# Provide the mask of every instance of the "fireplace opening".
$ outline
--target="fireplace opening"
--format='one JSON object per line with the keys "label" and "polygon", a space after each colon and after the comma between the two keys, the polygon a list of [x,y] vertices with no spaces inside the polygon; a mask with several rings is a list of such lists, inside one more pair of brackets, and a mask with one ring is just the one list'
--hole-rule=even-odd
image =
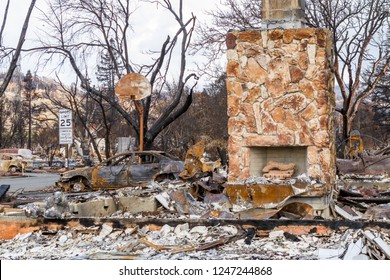
{"label": "fireplace opening", "polygon": [[250,163],[250,176],[255,176],[264,177],[263,168],[271,161],[284,164],[288,164],[295,163],[295,169],[292,177],[296,177],[302,174],[307,173],[307,147],[303,146],[290,146],[288,147],[250,147],[249,157]]}

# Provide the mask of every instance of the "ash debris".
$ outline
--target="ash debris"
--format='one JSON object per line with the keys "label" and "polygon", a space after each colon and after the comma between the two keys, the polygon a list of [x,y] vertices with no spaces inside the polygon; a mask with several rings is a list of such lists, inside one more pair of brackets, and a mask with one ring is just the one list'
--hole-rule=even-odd
{"label": "ash debris", "polygon": [[191,228],[188,224],[179,224],[174,227],[168,225],[160,226],[152,225],[139,227],[131,227],[124,229],[115,228],[112,224],[106,223],[100,226],[67,228],[56,231],[39,231],[18,235],[11,240],[1,241],[0,252],[0,258],[13,260],[32,259],[139,259],[171,260],[180,259],[238,259],[242,260],[265,259],[285,260],[326,259],[352,260],[359,259],[389,259],[389,242],[388,231],[380,231],[375,229],[363,230],[341,229],[335,232],[321,233],[309,233],[298,236],[283,230],[275,230],[266,232],[253,229],[247,230],[232,225],[224,226],[196,226]]}

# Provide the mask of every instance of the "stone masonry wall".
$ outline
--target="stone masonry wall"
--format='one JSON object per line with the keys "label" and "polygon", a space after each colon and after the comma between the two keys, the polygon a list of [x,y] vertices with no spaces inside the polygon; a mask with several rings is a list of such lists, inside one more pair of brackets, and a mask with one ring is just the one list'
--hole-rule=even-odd
{"label": "stone masonry wall", "polygon": [[262,20],[279,20],[287,19],[287,21],[291,21],[293,19],[299,18],[304,19],[304,5],[305,7],[304,1],[300,0],[277,0],[279,1],[271,0],[262,0]]}
{"label": "stone masonry wall", "polygon": [[329,185],[334,182],[335,172],[334,114],[335,100],[333,89],[333,77],[330,67],[332,56],[332,40],[331,33],[325,29],[304,28],[287,30],[277,29],[260,31],[262,30],[233,31],[227,34],[227,78],[229,127],[229,181],[235,181],[249,178],[249,151],[251,147],[307,146],[307,175],[325,182]]}

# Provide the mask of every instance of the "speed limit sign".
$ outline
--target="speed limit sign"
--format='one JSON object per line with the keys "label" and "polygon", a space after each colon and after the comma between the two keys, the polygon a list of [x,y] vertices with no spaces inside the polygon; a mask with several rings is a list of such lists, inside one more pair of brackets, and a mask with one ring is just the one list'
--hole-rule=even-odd
{"label": "speed limit sign", "polygon": [[60,109],[59,112],[59,144],[72,144],[73,142],[72,118],[72,111],[67,109]]}
{"label": "speed limit sign", "polygon": [[67,109],[60,109],[59,112],[59,125],[60,129],[63,128],[71,128],[72,126],[72,111]]}

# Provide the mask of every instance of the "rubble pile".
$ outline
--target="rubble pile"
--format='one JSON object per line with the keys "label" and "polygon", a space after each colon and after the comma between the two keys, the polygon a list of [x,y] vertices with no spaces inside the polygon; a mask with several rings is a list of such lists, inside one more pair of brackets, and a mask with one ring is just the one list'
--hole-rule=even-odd
{"label": "rubble pile", "polygon": [[[299,201],[295,198],[309,194],[320,194],[323,189],[321,182],[313,180],[304,174],[297,177],[283,180],[260,177],[251,177],[243,181],[227,182],[223,172],[211,172],[209,176],[198,178],[192,181],[172,180],[167,180],[160,182],[151,182],[143,187],[131,187],[114,190],[88,192],[84,193],[69,193],[55,192],[47,197],[45,201],[31,203],[23,206],[26,215],[30,217],[61,218],[82,217],[148,218],[159,218],[178,219],[182,218],[209,219],[312,219],[319,215],[314,207],[303,200]],[[379,180],[358,180],[344,179],[338,181],[337,194],[331,204],[331,214],[328,218],[341,218],[349,220],[388,220],[390,216],[390,192],[389,179],[383,178]],[[26,199],[26,192],[21,195]]]}
{"label": "rubble pile", "polygon": [[[47,192],[44,200],[22,205],[24,214],[37,220],[41,218],[48,223],[57,219],[71,220],[80,218],[105,217],[104,224],[94,223],[93,227],[81,222],[75,226],[65,225],[55,229],[43,226],[33,229],[28,233],[20,233],[10,240],[0,240],[0,259],[202,259],[343,259],[347,260],[362,259],[390,259],[390,243],[388,227],[378,229],[369,224],[358,230],[347,227],[342,227],[335,231],[329,230],[322,232],[313,231],[297,232],[286,227],[275,227],[271,230],[247,225],[248,221],[259,220],[287,220],[301,220],[303,226],[307,220],[321,219],[313,205],[298,199],[306,196],[312,197],[323,196],[324,184],[303,174],[294,178],[279,178],[251,177],[245,180],[227,183],[224,171],[214,171],[200,172],[189,180],[165,180],[161,182],[151,182],[145,186],[79,193]],[[331,203],[331,220],[374,221],[387,221],[390,217],[390,194],[389,179],[383,178],[379,180],[360,180],[344,178],[338,182],[337,192]],[[276,171],[291,170],[292,166],[279,166]],[[133,220],[124,225],[113,221],[123,219]],[[21,197],[27,201],[31,200],[26,192]],[[270,163],[269,170],[275,170],[275,164]],[[213,227],[202,221],[212,220]],[[157,220],[164,221],[158,225],[152,223]],[[147,225],[133,221],[147,221]],[[1,215],[8,216],[9,212],[4,211]],[[196,225],[191,221],[200,221]],[[12,215],[22,214],[18,212]]]}
{"label": "rubble pile", "polygon": [[261,231],[251,228],[245,229],[231,225],[223,226],[197,226],[190,228],[188,224],[179,224],[174,227],[167,225],[162,226],[150,225],[139,228],[135,226],[123,229],[114,228],[112,224],[106,223],[101,226],[65,228],[56,232],[43,230],[18,235],[10,241],[0,241],[0,258],[16,260],[27,259],[156,259],[160,260],[171,259],[302,259],[389,259],[390,240],[387,232],[374,230],[348,230],[342,229],[327,234],[311,233],[300,235],[295,235],[283,230]]}
{"label": "rubble pile", "polygon": [[208,176],[199,178],[193,181],[167,180],[159,183],[151,182],[144,187],[131,187],[114,190],[88,192],[84,193],[67,193],[56,192],[51,196],[47,197],[44,203],[36,202],[22,206],[28,217],[60,218],[79,217],[101,217],[134,218],[148,217],[155,218],[237,219],[262,219],[286,217],[285,218],[309,219],[315,216],[313,207],[306,203],[289,202],[289,199],[316,189],[316,185],[323,186],[305,175],[284,180],[259,177],[251,177],[244,181],[232,182],[226,182],[226,178],[223,173],[212,172]]}
{"label": "rubble pile", "polygon": [[385,148],[379,150],[373,151],[365,151],[365,150],[360,153],[358,153],[350,159],[337,159],[336,164],[338,171],[339,175],[366,176],[390,176],[390,146],[386,146]]}
{"label": "rubble pile", "polygon": [[338,193],[334,210],[338,215],[345,219],[352,220],[381,220],[388,221],[390,218],[390,180],[385,178],[378,180],[369,179],[365,178],[366,179],[354,180],[346,179],[342,180],[338,186]]}

